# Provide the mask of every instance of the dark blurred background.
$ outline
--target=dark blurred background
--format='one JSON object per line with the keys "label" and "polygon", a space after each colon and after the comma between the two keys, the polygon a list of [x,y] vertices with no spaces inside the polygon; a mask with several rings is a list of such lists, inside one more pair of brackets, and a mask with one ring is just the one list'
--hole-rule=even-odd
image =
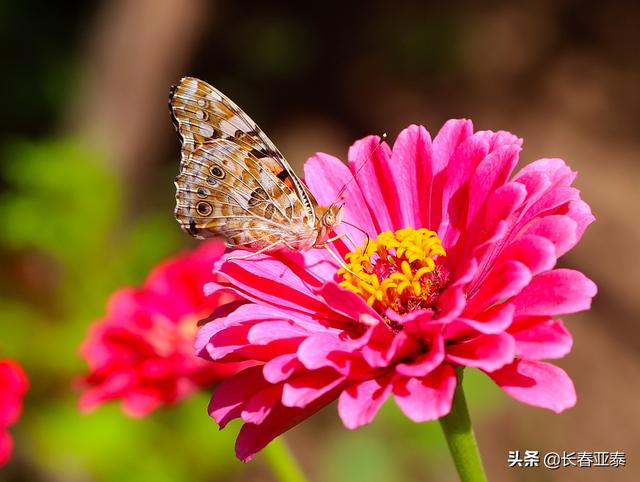
{"label": "dark blurred background", "polygon": [[[172,410],[164,409],[142,420],[127,419],[114,404],[89,415],[78,414],[72,382],[86,368],[76,352],[90,322],[103,314],[107,294],[122,284],[140,282],[154,262],[190,244],[172,219],[175,176],[180,150],[167,110],[168,87],[185,75],[198,76],[219,88],[246,110],[272,138],[300,174],[304,160],[318,150],[344,158],[349,144],[361,136],[386,132],[392,140],[406,124],[421,123],[434,134],[448,117],[471,117],[477,129],[509,130],[525,138],[522,163],[542,157],[561,157],[580,173],[576,183],[597,217],[580,245],[562,259],[560,264],[581,269],[600,285],[592,312],[565,317],[576,341],[573,352],[559,363],[575,379],[578,406],[560,415],[516,403],[480,376],[468,375],[470,405],[487,470],[492,481],[639,481],[640,409],[639,265],[640,95],[640,4],[636,2],[522,1],[394,2],[217,2],[201,0],[119,0],[96,2],[25,0],[0,3],[0,42],[4,115],[0,116],[0,356],[11,356],[24,364],[32,380],[24,415],[14,428],[16,448],[12,462],[0,472],[0,481],[273,481],[261,456],[246,466],[233,459],[234,425],[221,432],[206,414],[207,393]],[[321,482],[456,480],[438,424],[411,424],[390,402],[371,425],[351,433],[342,427],[332,406],[286,436],[312,479]],[[625,451],[627,468],[508,469],[507,450]]]}

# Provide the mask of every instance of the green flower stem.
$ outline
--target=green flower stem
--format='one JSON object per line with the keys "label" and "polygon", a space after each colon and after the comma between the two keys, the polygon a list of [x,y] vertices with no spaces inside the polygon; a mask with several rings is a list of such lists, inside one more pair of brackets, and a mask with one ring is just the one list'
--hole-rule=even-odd
{"label": "green flower stem", "polygon": [[262,450],[263,457],[265,458],[277,480],[281,482],[307,482],[307,479],[303,473],[300,466],[296,460],[282,437],[279,437],[274,440]]}
{"label": "green flower stem", "polygon": [[486,482],[486,477],[473,431],[462,385],[463,371],[459,367],[457,384],[453,400],[451,412],[447,416],[440,418],[440,423],[446,439],[461,482]]}

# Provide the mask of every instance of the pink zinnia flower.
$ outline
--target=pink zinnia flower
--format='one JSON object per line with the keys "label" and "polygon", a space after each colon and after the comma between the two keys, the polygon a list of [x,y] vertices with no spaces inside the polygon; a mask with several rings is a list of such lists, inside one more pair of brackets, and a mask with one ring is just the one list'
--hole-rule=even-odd
{"label": "pink zinnia flower", "polygon": [[28,381],[26,375],[20,366],[12,360],[0,360],[0,466],[4,465],[10,457],[13,446],[13,441],[7,429],[8,427],[16,422],[20,416],[22,411],[22,400],[28,388]]}
{"label": "pink zinnia flower", "polygon": [[[210,294],[230,292],[250,301],[200,328],[196,344],[201,356],[220,362],[249,361],[256,364],[232,376],[215,390],[209,412],[221,427],[239,416],[244,422],[235,446],[239,459],[247,460],[267,443],[337,398],[339,415],[347,428],[353,429],[371,421],[384,401],[392,396],[406,416],[417,422],[437,419],[449,413],[457,380],[455,367],[476,367],[489,375],[507,394],[522,402],[559,412],[576,404],[573,382],[561,368],[539,360],[559,358],[570,352],[572,338],[556,315],[589,309],[596,285],[578,271],[554,268],[557,259],[575,245],[594,218],[571,184],[576,176],[561,159],[541,159],[526,166],[510,179],[523,141],[508,132],[473,131],[470,120],[449,120],[433,140],[425,128],[413,125],[401,132],[392,148],[371,136],[355,143],[349,151],[349,168],[335,157],[318,153],[305,164],[306,183],[321,204],[331,204],[347,182],[344,219],[368,232],[369,240],[359,231],[343,223],[336,231],[345,232],[359,245],[357,250],[344,238],[334,246],[345,258],[349,270],[341,269],[324,249],[303,252],[283,251],[241,259],[224,259],[215,266],[223,280],[207,285]],[[366,162],[354,181],[352,175]]]}
{"label": "pink zinnia flower", "polygon": [[161,405],[176,403],[201,388],[210,387],[219,380],[237,371],[237,364],[224,364],[208,362],[196,356],[193,347],[198,321],[208,316],[221,304],[234,299],[228,295],[205,296],[203,290],[204,284],[215,279],[211,272],[211,266],[223,253],[225,245],[216,241],[203,244],[197,251],[188,252],[163,262],[152,271],[141,288],[123,288],[114,293],[109,300],[106,317],[93,325],[81,349],[82,354],[89,364],[90,372],[81,382],[85,391],[80,400],[80,409],[89,410],[108,400],[121,399],[125,411],[132,416],[142,416]]}

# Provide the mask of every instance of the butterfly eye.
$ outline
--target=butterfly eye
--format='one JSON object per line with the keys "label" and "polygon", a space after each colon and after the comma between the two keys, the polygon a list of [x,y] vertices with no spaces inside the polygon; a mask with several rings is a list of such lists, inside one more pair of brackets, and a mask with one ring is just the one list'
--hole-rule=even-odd
{"label": "butterfly eye", "polygon": [[211,205],[205,202],[199,202],[196,206],[196,208],[199,214],[205,216],[209,215],[211,213],[212,209]]}
{"label": "butterfly eye", "polygon": [[210,168],[211,175],[212,174],[215,178],[219,179],[223,179],[225,176],[225,172],[222,168],[217,165],[215,165]]}
{"label": "butterfly eye", "polygon": [[329,211],[327,211],[324,215],[322,221],[322,223],[326,226],[331,226],[333,225],[335,220],[333,214]]}

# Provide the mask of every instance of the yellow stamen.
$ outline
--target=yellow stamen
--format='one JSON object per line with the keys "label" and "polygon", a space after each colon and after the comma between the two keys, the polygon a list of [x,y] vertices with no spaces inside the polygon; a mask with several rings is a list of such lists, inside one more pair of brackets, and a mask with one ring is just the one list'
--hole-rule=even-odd
{"label": "yellow stamen", "polygon": [[369,240],[366,249],[360,247],[344,256],[349,270],[341,269],[337,272],[342,276],[341,286],[359,295],[370,305],[382,312],[388,308],[402,313],[419,306],[429,305],[433,300],[434,292],[442,288],[446,278],[436,265],[437,256],[446,256],[446,252],[435,232],[425,229],[404,228],[395,232],[387,231],[379,234],[375,241]]}

